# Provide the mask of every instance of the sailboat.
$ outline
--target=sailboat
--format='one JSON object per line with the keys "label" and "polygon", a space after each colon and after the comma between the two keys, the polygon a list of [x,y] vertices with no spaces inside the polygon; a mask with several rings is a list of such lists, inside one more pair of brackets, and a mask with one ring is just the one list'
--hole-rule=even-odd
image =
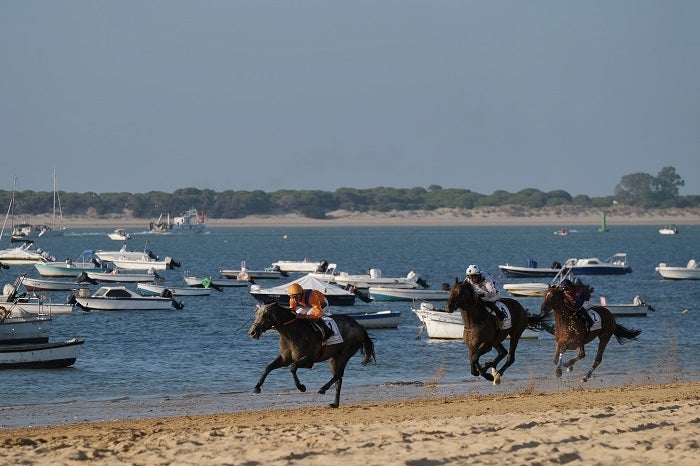
{"label": "sailboat", "polygon": [[[51,226],[44,224],[35,225],[27,223],[13,225],[12,232],[12,240],[17,241],[24,241],[24,240],[38,237],[63,236],[66,229],[62,222],[62,212],[59,195],[56,189],[56,178],[54,169],[54,182],[53,191],[54,195],[53,202],[53,220]],[[56,220],[57,206],[61,221],[59,226],[56,225]],[[11,209],[14,199],[14,188],[13,190],[13,197],[11,203]]]}

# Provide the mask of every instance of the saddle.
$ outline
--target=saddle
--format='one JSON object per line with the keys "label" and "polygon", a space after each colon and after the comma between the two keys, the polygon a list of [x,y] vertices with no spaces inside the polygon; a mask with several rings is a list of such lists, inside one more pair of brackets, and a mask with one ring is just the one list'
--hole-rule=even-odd
{"label": "saddle", "polygon": [[334,335],[334,332],[330,326],[325,322],[323,318],[318,319],[309,321],[312,327],[321,334],[322,340],[324,342]]}

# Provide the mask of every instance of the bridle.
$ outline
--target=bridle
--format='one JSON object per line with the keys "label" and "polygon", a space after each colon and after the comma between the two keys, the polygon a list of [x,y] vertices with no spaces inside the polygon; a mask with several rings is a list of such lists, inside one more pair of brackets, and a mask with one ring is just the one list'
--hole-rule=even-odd
{"label": "bridle", "polygon": [[[288,320],[280,323],[278,322],[272,322],[274,320],[268,317],[266,320],[271,323],[269,327],[265,328],[262,324],[257,322],[253,322],[252,327],[260,330],[264,332],[270,328],[273,328],[279,325],[285,326],[290,324],[295,321],[299,319],[297,315],[290,309],[293,317]],[[270,312],[268,305],[263,304],[259,304],[256,308],[256,313],[262,308],[264,308],[263,312],[267,314]]]}

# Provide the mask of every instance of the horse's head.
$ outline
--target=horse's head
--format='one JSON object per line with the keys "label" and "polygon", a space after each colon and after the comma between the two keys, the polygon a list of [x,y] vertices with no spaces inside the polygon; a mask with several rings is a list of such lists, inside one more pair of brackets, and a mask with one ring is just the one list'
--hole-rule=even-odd
{"label": "horse's head", "polygon": [[297,318],[291,310],[282,306],[275,302],[257,305],[254,312],[254,321],[248,332],[250,337],[257,339],[265,332],[270,329],[293,321]]}
{"label": "horse's head", "polygon": [[564,301],[564,295],[563,291],[559,286],[555,285],[549,285],[545,293],[543,302],[541,306],[540,315],[548,315],[552,311],[554,307],[560,306]]}
{"label": "horse's head", "polygon": [[455,281],[448,298],[446,306],[446,312],[451,313],[460,308],[469,308],[475,304],[476,300],[474,294],[472,285],[470,284],[468,280],[461,281],[455,276]]}

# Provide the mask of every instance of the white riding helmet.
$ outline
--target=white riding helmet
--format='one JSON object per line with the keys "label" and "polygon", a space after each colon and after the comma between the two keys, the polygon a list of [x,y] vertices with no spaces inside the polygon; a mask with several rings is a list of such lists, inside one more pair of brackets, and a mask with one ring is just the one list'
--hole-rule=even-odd
{"label": "white riding helmet", "polygon": [[478,267],[478,266],[471,264],[466,270],[466,274],[467,276],[474,275],[478,275],[482,273]]}

